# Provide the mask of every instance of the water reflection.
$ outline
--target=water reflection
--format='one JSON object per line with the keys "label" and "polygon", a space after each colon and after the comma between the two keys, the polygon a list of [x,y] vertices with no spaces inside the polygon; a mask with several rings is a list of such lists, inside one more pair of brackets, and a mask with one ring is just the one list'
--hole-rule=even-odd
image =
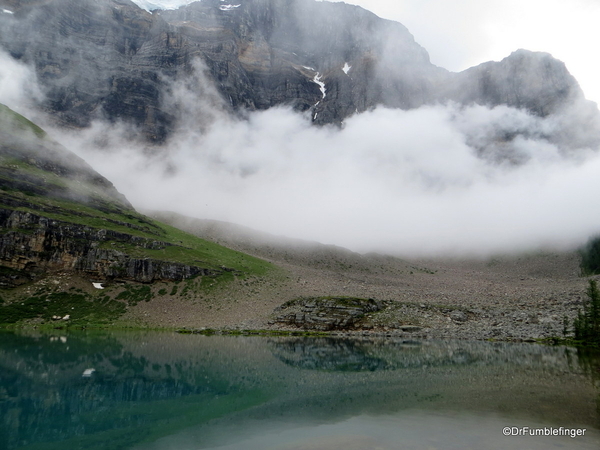
{"label": "water reflection", "polygon": [[579,348],[577,351],[578,361],[585,374],[588,375],[594,385],[597,389],[597,400],[596,400],[598,416],[600,417],[600,349],[596,348]]}
{"label": "water reflection", "polygon": [[[349,436],[361,424],[365,432],[351,442],[378,442],[385,449],[398,437],[391,430],[420,416],[423,421],[454,423],[440,417],[463,417],[492,433],[499,420],[507,425],[550,424],[558,426],[582,426],[596,431],[600,426],[597,404],[598,388],[591,377],[597,375],[599,356],[563,347],[516,344],[449,341],[362,340],[319,338],[264,338],[182,335],[167,333],[80,333],[60,334],[0,334],[0,447],[9,449],[184,449],[219,448],[326,448],[347,448]],[[580,448],[600,443],[597,433],[577,442]],[[319,434],[321,440],[304,442],[303,433]],[[280,436],[278,442],[258,436]],[[386,432],[381,429],[388,421],[391,428]]]}
{"label": "water reflection", "polygon": [[459,341],[423,341],[396,339],[362,339],[287,337],[269,339],[273,354],[284,363],[301,369],[332,371],[366,371],[393,370],[426,367],[512,364],[559,370],[571,370],[573,350],[565,347],[557,348],[498,342],[494,343]]}

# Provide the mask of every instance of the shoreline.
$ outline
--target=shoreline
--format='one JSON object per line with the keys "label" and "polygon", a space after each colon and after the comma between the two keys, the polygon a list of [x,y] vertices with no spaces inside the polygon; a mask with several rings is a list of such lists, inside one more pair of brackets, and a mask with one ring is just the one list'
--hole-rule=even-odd
{"label": "shoreline", "polygon": [[146,327],[135,325],[115,325],[111,324],[82,326],[78,325],[57,326],[48,324],[0,324],[0,332],[37,332],[51,334],[57,334],[61,332],[130,332],[134,333],[145,332],[170,333],[186,335],[190,334],[206,336],[281,337],[343,339],[363,340],[362,339],[421,341],[470,341],[508,343],[521,343],[598,349],[597,346],[585,344],[570,338],[551,336],[540,338],[488,338],[473,336],[460,336],[444,335],[425,332],[417,333],[397,332],[370,330],[336,330],[322,331],[298,329],[277,329],[273,328],[257,329],[217,328],[168,328]]}

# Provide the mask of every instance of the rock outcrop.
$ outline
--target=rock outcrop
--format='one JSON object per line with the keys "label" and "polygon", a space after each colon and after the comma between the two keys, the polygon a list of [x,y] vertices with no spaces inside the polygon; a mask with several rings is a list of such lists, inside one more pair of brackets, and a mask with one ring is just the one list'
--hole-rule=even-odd
{"label": "rock outcrop", "polygon": [[[86,274],[97,279],[120,279],[148,283],[156,281],[178,281],[197,276],[216,275],[219,271],[151,258],[135,258],[123,251],[107,248],[106,245],[116,245],[120,243],[141,249],[159,250],[171,245],[165,242],[151,240],[109,230],[99,229],[53,220],[27,212],[0,208],[0,229],[4,230],[0,238],[0,265],[13,269],[16,273],[27,274],[33,277],[48,271],[72,271]],[[12,284],[6,280],[4,284]]]}
{"label": "rock outcrop", "polygon": [[265,109],[278,105],[287,105],[309,114],[316,124],[340,123],[349,116],[381,105],[405,109],[449,101],[465,104],[506,105],[522,108],[541,116],[551,114],[574,102],[585,102],[580,88],[563,64],[546,54],[519,51],[500,62],[489,62],[460,73],[451,73],[432,64],[427,53],[402,24],[380,18],[358,6],[310,0],[255,0],[227,6],[218,0],[203,0],[175,10],[147,12],[128,0],[50,0],[26,1],[0,0],[0,5],[15,14],[0,14],[0,47],[17,59],[34,66],[46,97],[43,106],[65,124],[84,127],[97,117],[136,124],[150,141],[162,142],[177,124],[180,105],[172,101],[173,81],[191,76],[198,60],[206,69],[207,80],[190,83],[191,94],[201,97],[207,93],[207,83],[216,88],[223,107],[232,111]]}
{"label": "rock outcrop", "polygon": [[274,322],[280,325],[292,326],[308,330],[323,331],[352,329],[367,313],[379,311],[383,305],[372,299],[366,299],[335,297],[326,297],[324,298],[304,298],[285,303],[275,310],[276,317]]}
{"label": "rock outcrop", "polygon": [[440,98],[447,98],[463,104],[477,103],[490,106],[503,105],[527,110],[541,117],[547,116],[574,102],[583,101],[583,95],[576,81],[570,74],[564,64],[547,53],[529,51],[520,49],[499,62],[487,62],[454,75],[449,83],[445,85],[440,93]]}

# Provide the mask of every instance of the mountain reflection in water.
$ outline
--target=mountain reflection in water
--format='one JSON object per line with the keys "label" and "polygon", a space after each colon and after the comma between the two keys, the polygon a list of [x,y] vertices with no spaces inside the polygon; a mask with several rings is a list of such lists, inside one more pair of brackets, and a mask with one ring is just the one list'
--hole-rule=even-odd
{"label": "mountain reflection in water", "polygon": [[[512,448],[561,445],[571,448],[598,448],[600,421],[598,394],[598,354],[582,354],[573,348],[520,344],[450,341],[421,341],[283,337],[274,338],[182,335],[158,332],[45,334],[31,333],[0,333],[0,447],[8,449],[117,449],[287,448],[399,448],[393,443],[402,438],[406,448],[419,448],[421,440],[440,439],[440,434],[426,432],[427,425],[454,428],[453,439],[427,443],[431,448],[459,448],[475,438],[478,448]],[[501,426],[555,426],[588,428],[585,438],[556,438],[549,442],[534,437],[522,442],[518,438],[501,436]]]}
{"label": "mountain reflection in water", "polygon": [[[486,344],[482,346],[480,342],[442,341],[431,341],[367,339],[315,338],[277,338],[269,341],[273,348],[273,354],[284,363],[303,369],[345,371],[366,371],[389,370],[423,367],[493,364],[497,364],[499,360],[517,362],[524,364],[548,363],[548,358],[554,358],[544,351],[538,352],[530,346],[526,352],[513,344],[500,343]],[[538,351],[544,347],[537,347]]]}

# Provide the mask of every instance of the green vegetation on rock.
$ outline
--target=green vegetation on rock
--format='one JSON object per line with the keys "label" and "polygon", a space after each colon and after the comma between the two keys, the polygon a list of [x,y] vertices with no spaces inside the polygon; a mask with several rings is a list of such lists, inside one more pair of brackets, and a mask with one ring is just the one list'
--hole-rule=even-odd
{"label": "green vegetation on rock", "polygon": [[34,133],[37,137],[42,138],[46,136],[45,131],[35,124],[21,115],[12,110],[6,106],[0,103],[0,126],[10,126],[17,129],[19,131],[30,131]]}

